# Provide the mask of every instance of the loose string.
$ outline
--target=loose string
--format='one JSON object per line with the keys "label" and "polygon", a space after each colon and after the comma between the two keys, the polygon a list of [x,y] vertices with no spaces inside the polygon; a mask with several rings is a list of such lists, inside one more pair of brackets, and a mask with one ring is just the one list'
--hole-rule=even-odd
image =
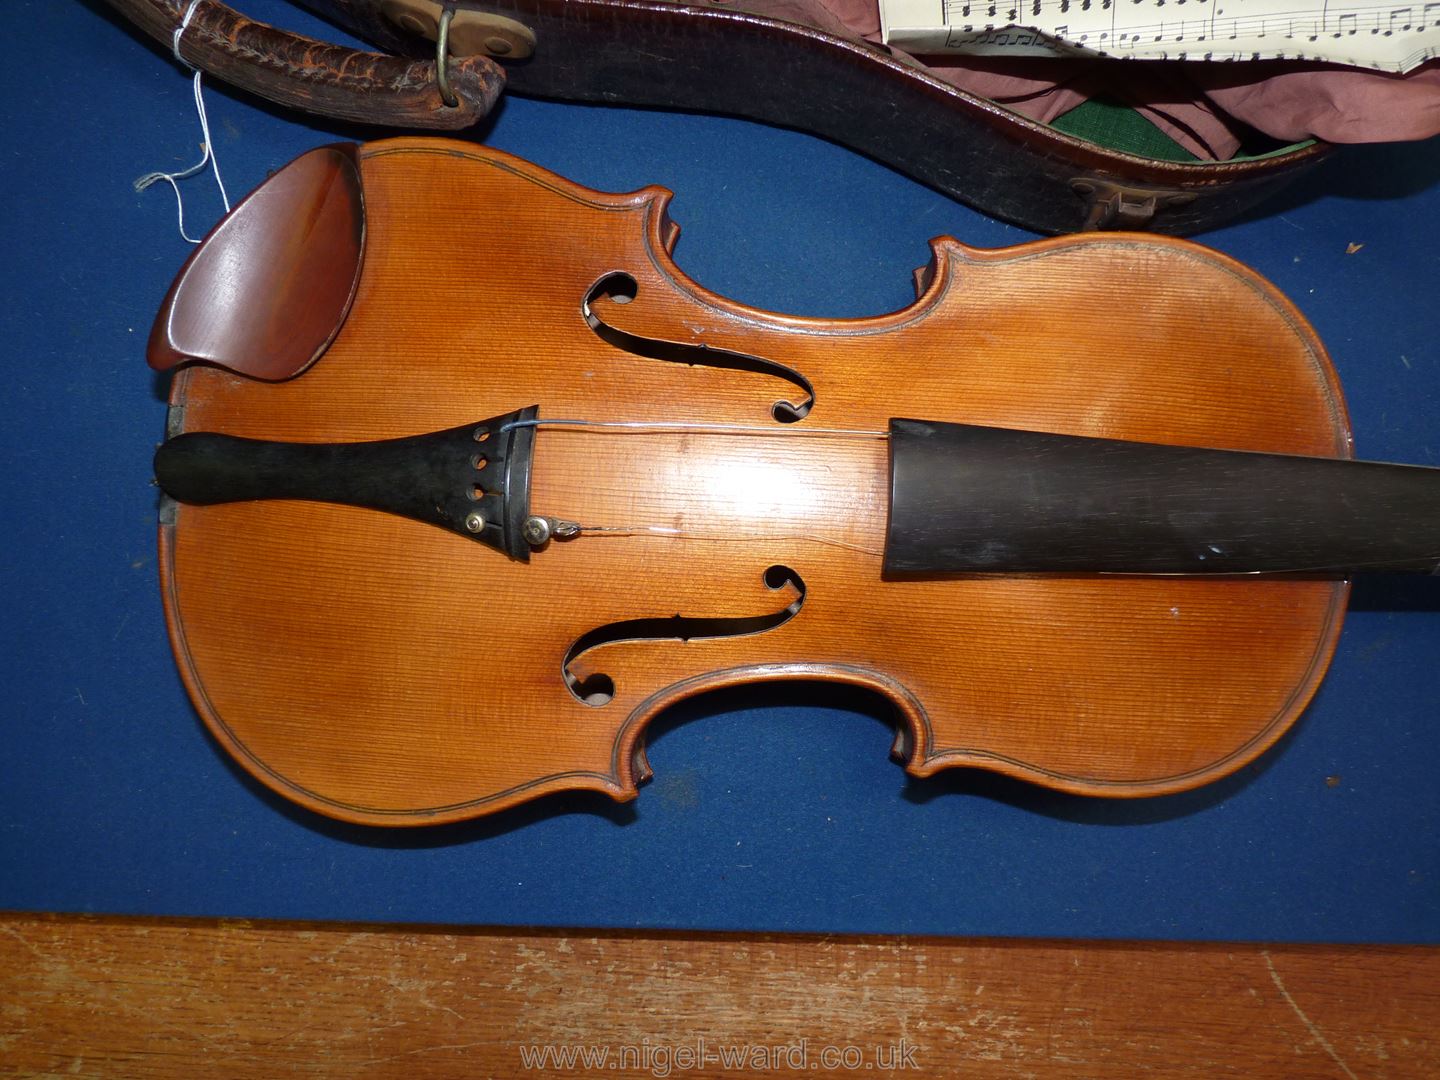
{"label": "loose string", "polygon": [[[574,535],[618,536],[656,535],[685,540],[738,543],[770,543],[780,541],[801,541],[843,549],[879,558],[885,557],[883,551],[831,537],[807,533],[709,534],[656,525],[586,525],[576,523]],[[1340,565],[1291,566],[1282,570],[1226,571],[1207,576],[1212,580],[1229,579],[1274,578],[1288,574],[1346,574],[1377,568],[1382,570],[1391,565],[1382,559],[1371,562],[1358,561]],[[1185,571],[1157,572],[1094,571],[1100,577],[1202,579],[1208,575]],[[1440,550],[1424,558],[1436,565],[1431,575],[1440,575]]]}
{"label": "loose string", "polygon": [[173,173],[151,172],[134,181],[135,192],[142,192],[158,181],[168,182],[176,196],[179,231],[183,239],[192,244],[199,244],[200,240],[189,235],[185,230],[183,200],[178,181],[192,176],[204,169],[207,164],[211,165],[225,211],[229,212],[231,208],[213,147],[202,90],[202,72],[189,63],[180,53],[181,40],[201,0],[190,0],[172,37],[172,53],[177,61],[194,72],[192,83],[194,100],[203,140],[203,156],[196,164],[185,170]]}
{"label": "loose string", "polygon": [[785,436],[828,436],[879,439],[888,439],[888,432],[878,430],[787,426],[742,425],[652,421],[597,421],[577,419],[543,418],[510,421],[497,428],[497,435],[521,427],[553,426],[604,429],[640,433],[679,433],[748,435],[755,434]]}
{"label": "loose string", "polygon": [[671,527],[651,525],[610,526],[581,524],[577,526],[579,535],[623,536],[646,535],[660,535],[679,539],[734,543],[749,543],[787,541],[801,541],[839,548],[877,557],[882,557],[884,552],[831,537],[806,533],[760,534],[749,535],[738,534],[711,534],[689,531]]}
{"label": "loose string", "polygon": [[[682,433],[732,435],[761,435],[791,437],[812,436],[875,439],[888,439],[888,432],[882,430],[652,421],[600,421],[560,418],[538,418],[510,421],[500,426],[495,433],[500,434],[518,428],[548,426],[601,430],[616,433]],[[571,522],[571,536],[623,536],[652,535],[672,537],[677,539],[737,543],[801,541],[839,548],[882,558],[884,552],[836,538],[810,533],[753,534],[711,534],[658,525],[589,525]]]}

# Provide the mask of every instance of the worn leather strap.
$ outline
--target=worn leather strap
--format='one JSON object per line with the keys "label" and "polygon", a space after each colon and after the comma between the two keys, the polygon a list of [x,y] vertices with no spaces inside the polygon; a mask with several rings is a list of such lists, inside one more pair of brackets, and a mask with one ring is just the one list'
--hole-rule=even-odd
{"label": "worn leather strap", "polygon": [[[199,0],[179,41],[178,55],[188,63],[231,84],[280,105],[347,121],[449,131],[470,126],[485,116],[504,87],[505,73],[492,60],[481,56],[451,58],[447,74],[457,105],[446,106],[437,87],[434,62],[369,53],[322,42],[250,20],[217,0]],[[156,40],[171,46],[189,0],[106,0],[115,9]]]}

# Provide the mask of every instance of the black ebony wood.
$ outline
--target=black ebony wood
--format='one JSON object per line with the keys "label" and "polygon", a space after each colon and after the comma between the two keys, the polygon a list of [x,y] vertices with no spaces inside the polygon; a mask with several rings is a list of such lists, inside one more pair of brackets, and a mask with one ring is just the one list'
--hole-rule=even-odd
{"label": "black ebony wood", "polygon": [[1148,574],[1226,574],[1287,573],[1344,576],[1363,571],[1435,572],[1440,564],[1440,469],[1357,461],[1205,449],[899,419],[890,424],[891,500],[884,566],[888,573],[1001,572],[1092,572]]}

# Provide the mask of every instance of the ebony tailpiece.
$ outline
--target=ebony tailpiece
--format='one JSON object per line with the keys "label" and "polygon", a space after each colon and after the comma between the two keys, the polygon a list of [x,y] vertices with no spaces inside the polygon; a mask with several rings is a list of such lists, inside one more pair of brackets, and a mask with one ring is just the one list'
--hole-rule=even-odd
{"label": "ebony tailpiece", "polygon": [[536,406],[503,415],[431,434],[382,441],[330,444],[266,442],[207,432],[181,434],[159,446],[153,465],[161,489],[180,502],[205,505],[246,500],[291,499],[349,504],[394,513],[441,527],[495,548],[522,562],[529,559],[530,548],[522,533],[527,514]]}

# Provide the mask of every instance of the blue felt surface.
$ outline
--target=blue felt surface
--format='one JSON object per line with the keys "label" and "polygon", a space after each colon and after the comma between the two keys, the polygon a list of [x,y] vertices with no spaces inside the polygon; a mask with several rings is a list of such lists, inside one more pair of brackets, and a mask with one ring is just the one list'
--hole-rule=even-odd
{"label": "blue felt surface", "polygon": [[[163,386],[143,366],[143,345],[153,312],[188,249],[177,237],[168,191],[133,192],[136,175],[190,163],[199,143],[185,75],[92,3],[11,0],[8,63],[0,72],[6,140],[0,161],[4,390],[3,719],[0,777],[0,908],[579,925],[1134,937],[1440,941],[1440,722],[1440,592],[1433,581],[1363,583],[1328,680],[1306,716],[1276,750],[1234,778],[1188,795],[1122,804],[1067,797],[976,774],[912,782],[886,758],[890,733],[877,704],[832,691],[796,688],[707,699],[666,717],[649,740],[656,778],[628,808],[597,798],[556,798],[467,826],[398,834],[344,827],[291,808],[242,777],[206,737],[178,682],[164,634],[157,588],[150,454],[163,429]],[[976,245],[1004,245],[1027,238],[846,151],[804,135],[721,119],[510,100],[479,138],[599,189],[626,190],[656,181],[676,191],[680,266],[708,286],[746,303],[807,314],[862,315],[905,305],[929,237],[948,232]],[[1275,280],[1311,318],[1336,357],[1363,456],[1440,465],[1440,317],[1436,308],[1440,143],[1352,151],[1254,218],[1205,238]],[[236,195],[311,145],[361,132],[304,123],[213,88],[210,113],[226,179]],[[197,179],[185,189],[194,227],[209,227],[219,207],[211,185]],[[273,0],[241,6],[301,29],[317,25]]]}

